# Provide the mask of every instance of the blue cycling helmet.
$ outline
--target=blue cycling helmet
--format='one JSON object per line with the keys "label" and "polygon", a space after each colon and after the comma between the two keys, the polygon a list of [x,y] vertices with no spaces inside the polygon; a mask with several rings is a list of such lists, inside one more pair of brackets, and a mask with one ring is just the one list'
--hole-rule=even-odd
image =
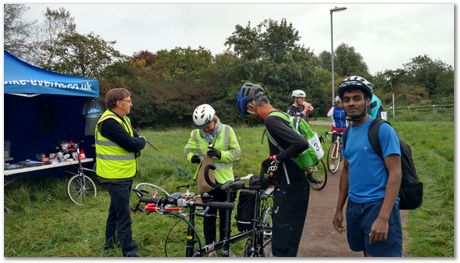
{"label": "blue cycling helmet", "polygon": [[339,85],[338,90],[339,96],[342,101],[343,99],[343,95],[345,91],[354,89],[358,89],[362,91],[368,98],[372,97],[374,85],[370,82],[365,79],[365,78],[358,76],[350,76],[342,81]]}
{"label": "blue cycling helmet", "polygon": [[244,83],[241,87],[236,97],[237,111],[242,115],[248,115],[247,108],[247,104],[252,101],[257,97],[264,94],[264,90],[260,85],[251,83]]}

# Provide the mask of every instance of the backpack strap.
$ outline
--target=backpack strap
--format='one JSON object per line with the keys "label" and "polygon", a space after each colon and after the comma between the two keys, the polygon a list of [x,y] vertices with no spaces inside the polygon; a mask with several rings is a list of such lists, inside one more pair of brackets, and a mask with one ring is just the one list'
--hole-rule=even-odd
{"label": "backpack strap", "polygon": [[[278,117],[290,123],[290,117],[287,113],[279,111],[273,111],[267,116],[273,116]],[[268,140],[276,147],[281,150],[285,150],[283,148],[282,149],[273,137],[272,137],[266,128],[265,127],[264,132],[262,138],[262,143],[263,141],[263,137],[265,133],[266,133]]]}
{"label": "backpack strap", "polygon": [[[381,150],[378,134],[380,125],[384,123],[389,123],[387,124],[391,125],[389,122],[382,119],[374,119],[369,127],[368,136],[369,141],[374,150],[379,156],[383,158],[383,154]],[[347,127],[343,133],[342,138],[342,145],[343,149],[345,149],[347,140],[347,136],[349,127]]]}
{"label": "backpack strap", "polygon": [[275,116],[280,118],[288,122],[289,122],[290,117],[287,113],[279,111],[274,111],[270,112],[268,116]]}
{"label": "backpack strap", "polygon": [[383,159],[383,155],[380,144],[379,137],[378,138],[379,130],[380,126],[384,123],[389,123],[387,124],[391,125],[389,122],[382,119],[374,119],[369,127],[368,136],[369,141],[373,148],[376,153]]}

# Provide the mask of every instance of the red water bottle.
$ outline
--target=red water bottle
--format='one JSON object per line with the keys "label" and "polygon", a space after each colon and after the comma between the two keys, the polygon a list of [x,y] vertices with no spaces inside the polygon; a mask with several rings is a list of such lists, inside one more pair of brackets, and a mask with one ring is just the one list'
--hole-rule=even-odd
{"label": "red water bottle", "polygon": [[80,159],[82,160],[86,158],[85,154],[83,150],[80,150]]}

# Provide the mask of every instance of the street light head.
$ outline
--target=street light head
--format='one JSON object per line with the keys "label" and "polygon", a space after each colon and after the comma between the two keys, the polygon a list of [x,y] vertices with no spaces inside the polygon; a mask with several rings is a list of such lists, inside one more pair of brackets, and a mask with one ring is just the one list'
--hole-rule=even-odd
{"label": "street light head", "polygon": [[332,9],[330,9],[331,14],[333,12],[343,11],[347,9],[347,7],[336,7]]}

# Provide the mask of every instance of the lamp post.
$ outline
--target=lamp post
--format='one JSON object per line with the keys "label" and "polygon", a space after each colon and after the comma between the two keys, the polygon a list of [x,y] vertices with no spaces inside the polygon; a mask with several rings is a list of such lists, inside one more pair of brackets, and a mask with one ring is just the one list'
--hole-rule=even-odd
{"label": "lamp post", "polygon": [[331,69],[332,85],[331,83],[332,89],[332,104],[330,105],[334,105],[334,89],[335,91],[334,82],[334,55],[333,36],[333,12],[343,11],[347,9],[346,7],[336,7],[331,9],[330,10],[331,28]]}

